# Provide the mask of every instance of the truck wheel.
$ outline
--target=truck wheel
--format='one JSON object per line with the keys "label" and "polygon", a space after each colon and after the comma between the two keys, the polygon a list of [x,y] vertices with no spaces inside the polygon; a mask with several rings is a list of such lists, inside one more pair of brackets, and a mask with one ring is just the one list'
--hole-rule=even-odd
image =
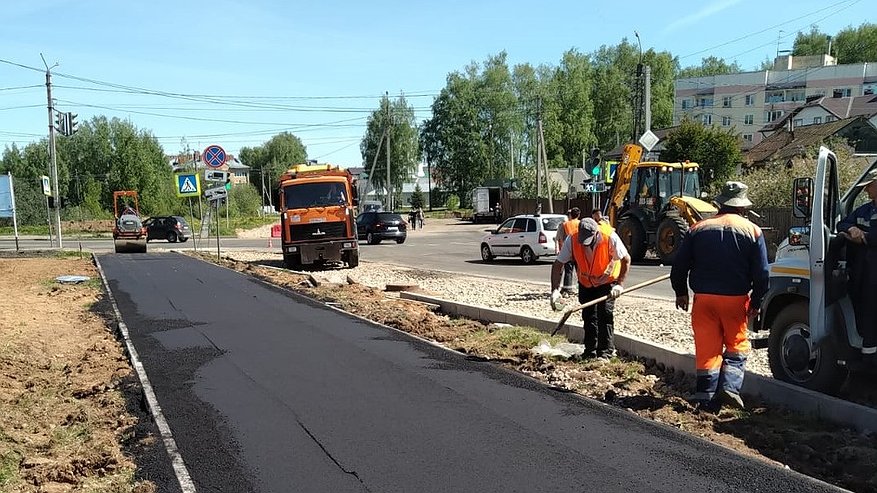
{"label": "truck wheel", "polygon": [[347,259],[346,261],[349,268],[356,268],[359,263],[359,254],[358,250],[351,250],[347,252]]}
{"label": "truck wheel", "polygon": [[832,337],[828,335],[819,348],[810,354],[808,340],[810,332],[809,321],[809,308],[806,303],[797,302],[783,308],[771,324],[770,330],[768,354],[771,371],[775,378],[816,391],[828,394],[835,394],[839,391],[847,376],[847,371],[837,364],[837,354]]}
{"label": "truck wheel", "polygon": [[666,217],[660,224],[657,230],[656,252],[664,265],[672,265],[674,259],[682,242],[683,237],[688,228],[687,224],[681,217]]}
{"label": "truck wheel", "polygon": [[637,218],[629,215],[628,217],[622,218],[618,225],[617,231],[619,236],[630,254],[632,261],[641,261],[645,256],[646,250],[645,231],[643,226]]}
{"label": "truck wheel", "polygon": [[284,264],[287,269],[294,270],[300,270],[302,266],[301,262],[301,258],[299,254],[284,254]]}

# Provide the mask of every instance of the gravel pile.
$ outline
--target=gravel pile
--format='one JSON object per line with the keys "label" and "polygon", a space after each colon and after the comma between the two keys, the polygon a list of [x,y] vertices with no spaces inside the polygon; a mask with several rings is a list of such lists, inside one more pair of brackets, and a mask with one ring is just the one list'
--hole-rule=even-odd
{"label": "gravel pile", "polygon": [[[315,277],[334,283],[346,283],[348,275],[358,283],[382,289],[388,284],[407,284],[414,285],[443,299],[502,310],[557,321],[563,313],[552,311],[548,301],[548,291],[546,286],[531,283],[494,280],[482,277],[438,271],[433,271],[364,261],[355,269],[338,269],[314,272]],[[671,300],[642,297],[633,294],[620,297],[616,303],[615,320],[615,332],[634,336],[685,352],[693,353],[694,347],[689,314],[676,309]],[[250,262],[269,259],[275,265],[281,257],[276,254],[252,251],[230,251],[225,255],[236,260]],[[753,350],[746,369],[765,375],[770,375],[766,349]],[[577,304],[577,299],[574,295],[563,299],[570,306]],[[581,320],[575,314],[570,320]]]}

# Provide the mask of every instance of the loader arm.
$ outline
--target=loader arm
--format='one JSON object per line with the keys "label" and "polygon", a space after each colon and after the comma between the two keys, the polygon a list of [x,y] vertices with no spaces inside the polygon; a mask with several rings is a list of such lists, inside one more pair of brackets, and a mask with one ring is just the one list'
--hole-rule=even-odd
{"label": "loader arm", "polygon": [[626,144],[623,149],[621,160],[615,174],[608,204],[608,213],[610,224],[615,226],[618,218],[616,217],[623,204],[624,198],[629,192],[634,171],[642,158],[643,152],[643,148],[636,144]]}

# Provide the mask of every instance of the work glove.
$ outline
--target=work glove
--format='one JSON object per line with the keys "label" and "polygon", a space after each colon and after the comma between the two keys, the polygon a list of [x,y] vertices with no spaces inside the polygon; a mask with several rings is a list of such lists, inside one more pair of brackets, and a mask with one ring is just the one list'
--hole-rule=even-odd
{"label": "work glove", "polygon": [[559,288],[552,291],[550,297],[550,303],[553,310],[558,311],[558,302],[562,297],[560,289]]}
{"label": "work glove", "polygon": [[612,287],[609,294],[609,298],[614,299],[620,296],[624,291],[624,290],[623,286],[616,284],[612,286]]}

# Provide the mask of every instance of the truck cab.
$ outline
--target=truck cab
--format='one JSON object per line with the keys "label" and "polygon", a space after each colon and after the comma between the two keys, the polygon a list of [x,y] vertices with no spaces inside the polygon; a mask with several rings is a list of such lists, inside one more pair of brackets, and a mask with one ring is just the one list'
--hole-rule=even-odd
{"label": "truck cab", "polygon": [[336,263],[344,263],[352,268],[358,266],[359,258],[354,208],[358,203],[353,178],[349,171],[330,164],[301,164],[293,166],[280,176],[280,189],[278,210],[281,214],[281,241],[285,266],[291,269],[297,269],[304,265]]}
{"label": "truck cab", "polygon": [[[815,177],[796,178],[793,185],[793,215],[809,220],[808,226],[792,228],[774,263],[770,265],[770,288],[763,301],[760,316],[749,325],[754,331],[770,330],[768,351],[771,370],[775,378],[818,391],[832,394],[838,392],[849,372],[863,369],[861,354],[862,338],[856,327],[856,321],[847,286],[848,276],[845,239],[837,233],[836,224],[854,209],[868,200],[861,187],[852,187],[841,196],[839,189],[837,156],[823,146],[819,151]],[[875,164],[858,178],[856,184],[860,182]]]}

